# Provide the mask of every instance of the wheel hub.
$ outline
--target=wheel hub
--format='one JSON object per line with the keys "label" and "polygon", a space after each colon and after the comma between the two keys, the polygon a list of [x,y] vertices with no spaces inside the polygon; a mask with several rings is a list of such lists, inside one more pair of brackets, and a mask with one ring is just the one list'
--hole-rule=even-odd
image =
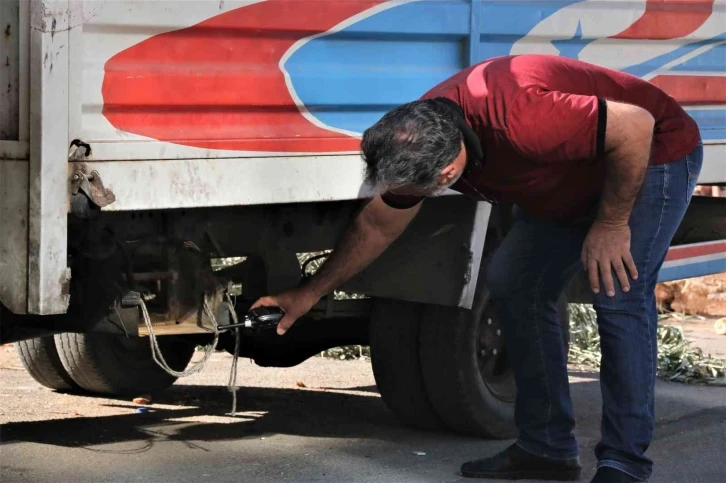
{"label": "wheel hub", "polygon": [[513,371],[507,353],[507,348],[499,319],[489,304],[483,312],[478,324],[477,351],[477,360],[482,378],[494,396],[505,402],[513,402],[516,394]]}

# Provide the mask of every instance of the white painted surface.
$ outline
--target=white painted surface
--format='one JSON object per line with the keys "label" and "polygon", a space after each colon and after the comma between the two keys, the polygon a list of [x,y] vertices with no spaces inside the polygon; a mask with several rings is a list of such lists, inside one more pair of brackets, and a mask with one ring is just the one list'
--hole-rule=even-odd
{"label": "white painted surface", "polygon": [[20,57],[19,0],[3,0],[0,4],[0,140],[18,140],[20,103],[19,103]]}
{"label": "white painted surface", "polygon": [[[223,159],[205,159],[146,161],[86,162],[87,170],[97,170],[104,181],[104,185],[112,190],[116,196],[116,201],[104,209],[113,211],[217,206],[252,205],[259,204],[327,201],[353,199],[369,196],[370,190],[364,185],[363,164],[358,155],[343,156],[311,156],[303,160],[298,157],[280,157],[272,161],[267,158]],[[75,168],[74,163],[69,163],[69,175]]]}
{"label": "white painted surface", "polygon": [[4,1],[0,2],[0,39],[9,25],[12,39],[5,38],[0,41],[0,59],[4,59],[4,68],[0,67],[0,85],[4,87],[0,92],[0,130],[5,130],[5,135],[0,137],[0,301],[14,313],[25,313],[27,309],[28,223],[29,111],[28,107],[29,91],[29,1]]}
{"label": "white painted surface", "polygon": [[471,236],[470,248],[472,255],[469,278],[462,291],[459,306],[471,309],[473,305],[477,287],[479,280],[479,274],[486,237],[489,218],[491,213],[492,205],[486,202],[478,202],[475,215],[474,224]]}
{"label": "white painted surface", "polygon": [[28,161],[0,161],[0,301],[14,313],[25,313],[27,308],[27,255],[28,197]]}
{"label": "white painted surface", "polygon": [[69,58],[68,31],[71,18],[70,9],[71,5],[68,0],[33,0],[31,4],[30,77],[32,92],[30,100],[30,138],[28,251],[28,312],[36,314],[52,314],[63,313],[67,310],[68,296],[63,294],[63,285],[67,282],[69,275],[67,267],[67,216],[69,202],[67,170],[68,128],[68,77]]}
{"label": "white painted surface", "polygon": [[704,163],[699,178],[699,183],[706,184],[726,183],[726,144],[704,144]]}

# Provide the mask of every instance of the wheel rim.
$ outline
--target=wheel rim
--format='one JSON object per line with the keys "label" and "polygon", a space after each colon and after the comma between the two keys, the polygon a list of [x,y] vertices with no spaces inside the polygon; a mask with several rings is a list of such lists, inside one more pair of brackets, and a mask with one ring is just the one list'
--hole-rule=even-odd
{"label": "wheel rim", "polygon": [[491,393],[499,400],[509,403],[514,402],[516,391],[513,372],[507,353],[507,349],[499,320],[490,304],[488,304],[479,321],[476,349],[477,353],[477,361],[481,377]]}

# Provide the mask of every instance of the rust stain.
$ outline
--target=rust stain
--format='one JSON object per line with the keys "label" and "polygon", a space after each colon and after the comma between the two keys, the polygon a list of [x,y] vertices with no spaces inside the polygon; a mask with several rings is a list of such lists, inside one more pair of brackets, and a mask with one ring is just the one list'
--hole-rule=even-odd
{"label": "rust stain", "polygon": [[61,294],[64,296],[70,296],[70,279],[64,274],[61,278]]}

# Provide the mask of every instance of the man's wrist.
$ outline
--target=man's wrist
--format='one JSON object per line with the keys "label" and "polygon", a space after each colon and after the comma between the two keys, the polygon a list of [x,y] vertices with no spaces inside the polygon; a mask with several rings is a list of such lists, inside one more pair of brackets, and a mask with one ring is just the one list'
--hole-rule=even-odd
{"label": "man's wrist", "polygon": [[618,210],[612,209],[604,203],[602,203],[595,219],[595,223],[607,227],[615,228],[625,226],[627,226],[630,218],[630,212],[628,209],[627,214],[624,209]]}
{"label": "man's wrist", "polygon": [[320,288],[315,285],[313,281],[309,281],[308,283],[302,285],[299,290],[302,292],[303,297],[310,300],[313,304],[320,300],[325,294],[319,294]]}
{"label": "man's wrist", "polygon": [[618,228],[628,226],[628,220],[618,219],[606,218],[598,216],[595,220],[594,224],[607,228]]}

